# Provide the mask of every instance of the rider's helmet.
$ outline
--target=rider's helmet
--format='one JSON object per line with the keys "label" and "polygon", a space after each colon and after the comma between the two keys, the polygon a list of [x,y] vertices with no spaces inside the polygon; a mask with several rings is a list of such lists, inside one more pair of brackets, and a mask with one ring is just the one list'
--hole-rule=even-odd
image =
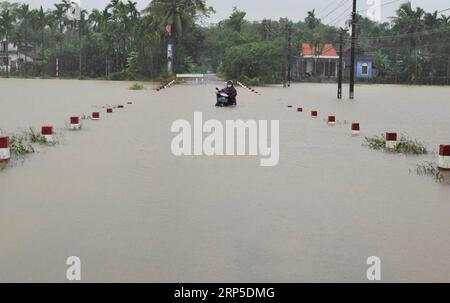
{"label": "rider's helmet", "polygon": [[233,86],[234,84],[232,80],[228,80],[227,82],[227,86]]}

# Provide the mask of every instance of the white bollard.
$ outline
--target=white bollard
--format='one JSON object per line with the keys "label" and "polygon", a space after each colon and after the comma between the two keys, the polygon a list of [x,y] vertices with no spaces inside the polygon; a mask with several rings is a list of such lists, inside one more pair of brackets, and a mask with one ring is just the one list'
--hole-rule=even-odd
{"label": "white bollard", "polygon": [[9,137],[5,136],[6,137],[0,137],[0,164],[7,164],[9,161],[11,156],[10,153],[9,141]]}
{"label": "white bollard", "polygon": [[41,135],[44,136],[47,142],[50,143],[54,142],[53,133],[53,127],[51,126],[43,126],[41,130]]}
{"label": "white bollard", "polygon": [[439,158],[439,168],[444,171],[450,171],[450,145],[440,145]]}
{"label": "white bollard", "polygon": [[352,123],[352,135],[354,136],[358,136],[360,133],[360,124],[358,123]]}
{"label": "white bollard", "polygon": [[70,120],[70,129],[73,130],[80,130],[81,128],[80,120],[79,117],[71,117]]}
{"label": "white bollard", "polygon": [[397,133],[386,133],[386,148],[389,149],[395,149],[397,145]]}
{"label": "white bollard", "polygon": [[329,116],[328,119],[328,124],[330,125],[334,125],[336,124],[336,120],[335,116]]}

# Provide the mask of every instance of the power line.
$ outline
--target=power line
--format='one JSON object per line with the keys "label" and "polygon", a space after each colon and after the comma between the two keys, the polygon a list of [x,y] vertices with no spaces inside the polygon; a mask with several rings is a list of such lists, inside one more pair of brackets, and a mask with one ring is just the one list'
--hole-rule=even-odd
{"label": "power line", "polygon": [[[446,31],[450,29],[448,28],[434,28],[436,29],[425,30],[416,32],[399,34],[395,35],[374,36],[362,36],[364,39],[369,40],[392,39],[395,38],[406,38],[411,37],[422,34],[427,35],[438,33],[441,31]],[[346,38],[347,41],[350,38]]]}
{"label": "power line", "polygon": [[326,6],[322,7],[318,12],[317,10],[317,15],[321,14],[326,11],[327,11],[327,10],[334,1],[335,3],[335,0],[332,0],[328,2]]}
{"label": "power line", "polygon": [[319,19],[325,20],[323,19],[325,19],[341,8],[344,3],[350,0],[341,0],[336,7],[329,12],[329,13]]}
{"label": "power line", "polygon": [[[380,8],[384,6],[392,4],[403,0],[393,0],[379,5],[377,6],[374,7],[376,8]],[[368,9],[358,10],[357,13],[368,11],[368,10],[372,8],[366,8]]]}
{"label": "power line", "polygon": [[351,17],[351,13],[350,16],[348,16],[345,14],[349,14],[348,9],[349,11],[352,7],[352,4],[347,8],[339,15],[327,24],[330,26],[335,25],[336,21],[337,23],[339,22],[343,19],[342,18],[344,15],[347,17]]}

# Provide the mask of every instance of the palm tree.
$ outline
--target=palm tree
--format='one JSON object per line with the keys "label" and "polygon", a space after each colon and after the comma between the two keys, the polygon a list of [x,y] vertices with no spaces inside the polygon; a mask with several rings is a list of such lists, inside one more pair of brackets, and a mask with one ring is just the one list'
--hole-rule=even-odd
{"label": "palm tree", "polygon": [[[183,26],[189,22],[190,22],[204,16],[209,16],[210,12],[214,12],[213,8],[206,5],[205,0],[153,0],[150,4],[144,11],[144,13],[150,13],[156,16],[162,16],[162,26],[169,24],[173,25],[174,32],[172,33],[174,48],[178,45],[183,35]],[[176,52],[174,57],[176,58]]]}
{"label": "palm tree", "polygon": [[105,59],[105,75],[108,76],[110,71],[110,62],[109,58],[111,54],[113,47],[113,43],[111,21],[111,15],[107,8],[101,11],[94,9],[89,16],[89,22],[92,26],[94,33],[101,37],[101,47],[102,54]]}
{"label": "palm tree", "polygon": [[308,27],[311,30],[315,29],[321,22],[320,19],[318,19],[316,18],[315,9],[311,10],[313,11],[309,11],[307,12],[307,16],[305,19],[305,23]]}
{"label": "palm tree", "polygon": [[423,67],[419,66],[424,62],[418,53],[417,46],[420,41],[420,35],[416,35],[414,34],[421,31],[425,28],[424,19],[425,11],[419,7],[415,11],[412,7],[411,2],[403,3],[397,11],[397,17],[393,18],[393,31],[401,35],[402,35],[399,40],[399,45],[405,44],[409,44],[409,52],[402,55],[404,64],[403,71],[406,71],[408,80],[416,81]]}
{"label": "palm tree", "polygon": [[1,11],[0,16],[0,32],[4,38],[4,43],[6,46],[6,77],[9,78],[9,40],[12,33],[14,27],[13,26],[15,21],[15,17],[11,12],[9,9],[5,9]]}
{"label": "palm tree", "polygon": [[56,28],[56,49],[57,47],[56,54],[56,75],[58,78],[60,74],[59,69],[59,56],[61,52],[63,40],[64,35],[63,35],[65,27],[69,22],[67,18],[67,12],[71,5],[67,0],[63,0],[62,3],[54,4],[55,8],[52,13],[50,20],[50,26],[54,31]]}
{"label": "palm tree", "polygon": [[17,37],[16,37],[18,48],[22,46],[24,53],[24,63],[25,69],[27,64],[27,58],[29,41],[29,37],[31,36],[33,12],[29,10],[29,5],[24,4],[17,8],[14,12],[18,20],[17,33],[16,31]]}
{"label": "palm tree", "polygon": [[181,37],[183,32],[183,24],[187,18],[195,19],[201,16],[208,16],[214,10],[210,7],[206,7],[205,0],[153,0],[150,4],[143,12],[149,12],[158,15],[163,16],[163,21],[174,25],[175,34]]}
{"label": "palm tree", "polygon": [[45,56],[45,29],[48,23],[48,17],[44,11],[42,6],[40,6],[39,10],[36,10],[34,14],[33,23],[33,27],[34,25],[37,30],[39,30],[41,51],[41,57],[44,58]]}
{"label": "palm tree", "polygon": [[243,24],[244,24],[245,20],[246,12],[238,10],[238,8],[237,7],[233,7],[233,11],[228,20],[225,21],[225,24],[234,31],[239,32],[241,32]]}

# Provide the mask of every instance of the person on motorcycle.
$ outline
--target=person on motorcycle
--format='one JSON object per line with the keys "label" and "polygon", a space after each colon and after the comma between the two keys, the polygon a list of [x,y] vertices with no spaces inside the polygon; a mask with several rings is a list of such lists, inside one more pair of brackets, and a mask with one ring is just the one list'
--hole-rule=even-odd
{"label": "person on motorcycle", "polygon": [[224,94],[228,95],[228,101],[226,105],[227,106],[235,106],[237,105],[237,101],[236,99],[237,95],[237,91],[234,86],[234,84],[232,80],[228,80],[230,81],[227,81],[227,87],[219,91],[218,94],[222,93],[226,93]]}

